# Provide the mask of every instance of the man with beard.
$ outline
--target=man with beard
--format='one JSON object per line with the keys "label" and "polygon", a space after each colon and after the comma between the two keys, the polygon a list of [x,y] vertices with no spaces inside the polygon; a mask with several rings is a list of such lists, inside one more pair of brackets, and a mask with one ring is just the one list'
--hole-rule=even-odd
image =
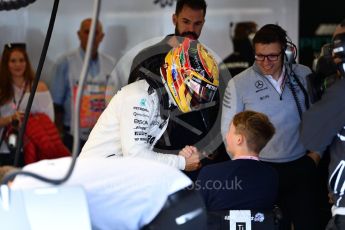
{"label": "man with beard", "polygon": [[[164,87],[160,78],[160,68],[164,63],[165,56],[172,47],[176,47],[181,41],[185,37],[196,40],[199,38],[205,19],[207,5],[204,0],[179,0],[176,4],[176,10],[172,17],[172,20],[175,26],[175,33],[167,36],[160,42],[154,45],[144,49],[134,58],[132,65],[128,83],[131,83],[139,79],[145,79],[156,88]],[[212,135],[209,130],[213,129],[219,132],[219,128],[215,128],[215,123],[218,113],[220,95],[216,95],[214,100],[211,105],[199,110],[183,114],[173,112],[170,116],[171,121],[165,133],[155,146],[156,149],[162,152],[177,154],[180,149],[187,145],[192,145],[197,147],[202,151],[208,154],[215,153],[216,148],[222,149],[223,145],[219,137],[220,142],[214,141],[216,134]],[[224,151],[224,158],[228,159]],[[193,174],[192,179],[197,178]],[[217,160],[221,159],[217,156]],[[206,138],[212,136],[212,138]]]}
{"label": "man with beard", "polygon": [[187,37],[191,39],[197,40],[199,37],[203,26],[205,21],[206,9],[207,6],[205,0],[178,0],[176,4],[176,8],[175,13],[172,17],[172,20],[175,26],[175,33],[167,36],[160,42],[152,46],[146,48],[139,52],[134,59],[131,67],[131,71],[128,82],[129,84],[139,79],[143,74],[148,75],[142,72],[148,70],[157,75],[160,76],[159,70],[164,61],[166,54],[170,51],[172,47],[176,47],[180,42],[182,37]]}

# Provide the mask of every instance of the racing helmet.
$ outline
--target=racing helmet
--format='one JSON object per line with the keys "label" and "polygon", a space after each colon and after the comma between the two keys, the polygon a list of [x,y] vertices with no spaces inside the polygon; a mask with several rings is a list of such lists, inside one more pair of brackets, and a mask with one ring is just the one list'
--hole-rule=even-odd
{"label": "racing helmet", "polygon": [[165,58],[165,62],[160,69],[162,80],[171,100],[178,108],[178,109],[184,113],[197,109],[199,105],[211,102],[218,89],[219,83],[219,77],[218,66],[216,60],[202,44],[195,40],[185,38],[179,46],[174,48],[169,51]]}

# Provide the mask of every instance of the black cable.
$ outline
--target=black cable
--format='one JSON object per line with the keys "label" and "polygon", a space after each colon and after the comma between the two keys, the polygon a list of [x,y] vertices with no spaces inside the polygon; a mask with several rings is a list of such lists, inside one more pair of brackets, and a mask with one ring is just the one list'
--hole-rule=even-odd
{"label": "black cable", "polygon": [[308,110],[310,106],[308,93],[306,89],[296,75],[291,66],[291,70],[292,76],[295,80],[301,89],[304,95],[305,102],[305,106],[307,110]]}
{"label": "black cable", "polygon": [[58,7],[59,1],[60,0],[55,0],[47,32],[43,47],[34,80],[31,89],[31,91],[26,108],[22,125],[20,129],[19,134],[18,143],[14,160],[14,166],[18,166],[18,161],[22,146],[23,139],[26,126],[35,94],[39,80],[40,80],[41,73],[46,56],[54,25]]}
{"label": "black cable", "polygon": [[[17,171],[9,174],[2,180],[1,184],[6,184],[14,178],[15,176],[20,175],[25,175],[33,177],[42,181],[56,185],[62,184],[68,180],[72,173],[76,162],[77,160],[77,154],[73,154],[72,160],[69,168],[68,171],[65,176],[61,179],[50,179],[39,175],[34,173],[23,171]],[[54,4],[51,17],[45,42],[43,48],[39,66],[42,68],[44,62],[44,57],[42,61],[42,59],[43,51],[47,51],[54,23],[56,16],[59,0],[54,0]],[[25,112],[24,121],[27,120],[31,105],[33,100],[30,101],[30,99],[34,99],[31,92],[29,100],[28,105]],[[100,0],[96,3],[94,23],[96,23],[98,20],[99,11],[100,7]],[[34,86],[38,87],[37,86],[40,75],[36,74],[38,79],[35,79],[33,87],[34,90],[35,88],[34,93],[36,89]],[[25,128],[23,128],[19,131],[23,132]],[[18,143],[18,149],[20,145]],[[41,70],[40,69],[39,74],[40,74]],[[40,65],[41,63],[42,65],[41,67]],[[23,138],[19,138],[20,140]],[[89,36],[90,38],[90,33]]]}
{"label": "black cable", "polygon": [[0,139],[0,148],[5,138],[5,136],[7,132],[7,126],[5,126],[3,130],[3,132]]}
{"label": "black cable", "polygon": [[[301,82],[296,75],[292,68],[292,63],[289,67],[291,71],[290,73],[302,91],[304,96],[304,102],[306,109],[310,109],[308,108],[310,107],[308,94],[305,88]],[[293,96],[296,103],[297,108],[299,113],[300,118],[302,119],[302,114],[303,112],[302,107],[296,92],[295,87],[292,83],[291,79],[289,77],[288,84],[289,82],[289,87],[291,91]]]}
{"label": "black cable", "polygon": [[[308,93],[307,91],[301,82],[296,75],[292,67],[293,63],[291,62],[295,62],[298,54],[297,46],[292,42],[290,37],[288,36],[286,36],[287,42],[287,46],[292,46],[293,48],[293,59],[290,63],[288,57],[288,56],[286,53],[284,54],[288,62],[286,63],[289,68],[291,72],[290,73],[301,89],[304,95],[304,99],[306,109],[309,109],[310,106]],[[302,110],[301,105],[298,99],[297,95],[293,86],[291,82],[291,79],[289,79],[290,84],[289,85],[292,91],[292,93],[293,95],[301,117],[303,111]]]}
{"label": "black cable", "polygon": [[293,85],[291,81],[291,79],[289,79],[288,83],[294,99],[297,107],[300,119],[302,119],[302,111],[303,113],[300,102],[297,96],[297,94]]}

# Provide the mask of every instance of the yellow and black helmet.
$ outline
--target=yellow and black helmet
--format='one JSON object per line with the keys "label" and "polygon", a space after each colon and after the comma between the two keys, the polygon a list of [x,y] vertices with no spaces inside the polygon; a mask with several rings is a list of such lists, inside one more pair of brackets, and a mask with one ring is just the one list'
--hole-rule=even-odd
{"label": "yellow and black helmet", "polygon": [[212,101],[214,96],[217,91],[219,84],[219,77],[218,66],[216,60],[202,44],[195,40],[190,40],[189,38],[185,38],[179,46],[169,51],[165,58],[165,62],[161,69],[161,77],[170,97],[178,108],[184,113],[189,112],[196,108],[201,104],[204,104]]}

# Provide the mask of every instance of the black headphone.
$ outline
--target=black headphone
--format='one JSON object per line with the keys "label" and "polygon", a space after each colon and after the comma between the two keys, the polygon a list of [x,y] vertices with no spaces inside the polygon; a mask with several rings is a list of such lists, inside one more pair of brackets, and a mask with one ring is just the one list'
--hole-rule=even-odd
{"label": "black headphone", "polygon": [[[286,31],[283,29],[278,25],[274,25],[276,29],[277,33],[280,38],[281,43],[282,42],[284,54],[284,63],[289,64],[295,63],[296,61],[297,53],[297,49],[296,45],[292,42],[291,38],[287,35]],[[272,28],[274,28],[273,26]]]}
{"label": "black headphone", "polygon": [[287,63],[291,64],[296,62],[297,52],[297,48],[295,44],[291,41],[291,40],[287,42],[286,47],[284,52],[285,54],[284,62]]}
{"label": "black headphone", "polygon": [[[307,91],[303,85],[294,72],[292,66],[292,64],[296,62],[297,53],[297,49],[296,45],[292,42],[290,38],[287,34],[286,31],[279,26],[277,25],[273,25],[277,28],[277,32],[283,45],[284,55],[284,64],[288,65],[292,74],[293,79],[294,79],[302,91],[304,95],[304,102],[306,109],[309,109],[309,99]],[[291,91],[293,95],[300,117],[301,119],[303,113],[301,103],[298,98],[297,95],[295,88],[292,84],[291,80],[287,82],[290,86]]]}
{"label": "black headphone", "polygon": [[[307,92],[305,88],[296,75],[293,70],[292,64],[294,63],[297,55],[297,47],[293,44],[291,40],[287,35],[286,31],[278,25],[274,24],[267,24],[260,29],[256,34],[254,38],[258,42],[264,41],[268,43],[275,42],[279,42],[282,47],[282,55],[284,55],[283,64],[287,65],[287,68],[290,69],[292,78],[295,80],[303,92],[304,96],[304,103],[306,108],[309,109],[309,100]],[[300,117],[302,116],[302,107],[296,92],[295,86],[290,79],[288,82],[296,104]],[[260,37],[256,38],[257,34]]]}
{"label": "black headphone", "polygon": [[[291,41],[290,37],[287,34],[285,30],[280,27],[281,26],[275,25],[278,30],[278,35],[281,36],[281,41],[283,41],[284,59],[284,64],[288,65],[292,73],[292,77],[296,82],[302,91],[304,96],[304,100],[305,108],[309,109],[310,105],[309,104],[309,99],[307,91],[303,85],[294,72],[292,66],[293,63],[296,63],[297,52],[297,48],[295,44]],[[291,91],[295,101],[300,118],[302,117],[302,112],[303,114],[301,103],[298,98],[297,93],[295,87],[289,79],[288,83],[290,86]]]}

